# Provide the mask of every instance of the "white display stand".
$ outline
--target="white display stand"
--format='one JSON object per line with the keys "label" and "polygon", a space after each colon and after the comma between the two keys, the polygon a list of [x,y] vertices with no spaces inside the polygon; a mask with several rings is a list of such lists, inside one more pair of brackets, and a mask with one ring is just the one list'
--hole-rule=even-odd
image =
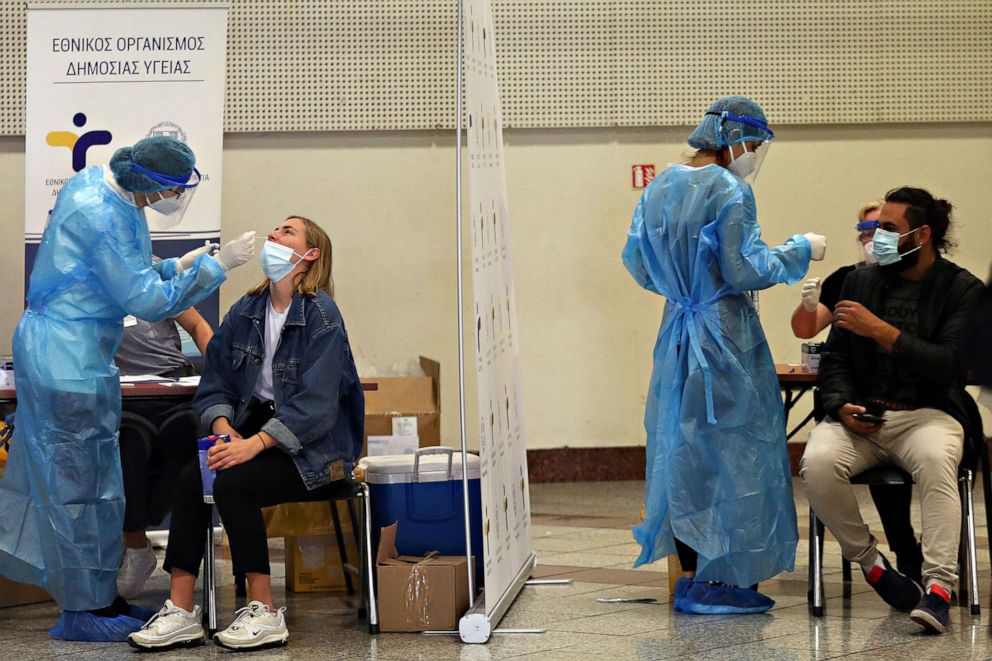
{"label": "white display stand", "polygon": [[[465,407],[462,263],[462,118],[467,124],[474,317],[480,462],[485,592],[482,600],[475,597],[469,513],[465,513],[466,546],[469,570],[470,610],[460,621],[459,634],[464,643],[485,643],[529,577],[536,561],[530,545],[530,515],[518,339],[502,131],[502,116],[496,70],[496,51],[491,7],[489,0],[459,0],[456,99],[457,152],[456,156],[459,367],[462,451],[467,452]],[[462,75],[464,71],[467,102],[462,104]],[[463,482],[465,506],[469,503],[467,478]]]}

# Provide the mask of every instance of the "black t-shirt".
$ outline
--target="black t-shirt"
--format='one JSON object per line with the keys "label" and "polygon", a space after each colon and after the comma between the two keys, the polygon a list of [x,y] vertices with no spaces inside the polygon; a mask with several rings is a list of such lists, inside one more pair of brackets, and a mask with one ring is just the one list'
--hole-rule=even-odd
{"label": "black t-shirt", "polygon": [[[878,345],[875,356],[875,369],[869,387],[869,397],[909,405],[919,405],[923,403],[919,387],[919,377],[902,373],[897,370],[891,354],[885,353]],[[921,286],[919,282],[902,281],[889,291],[880,314],[882,320],[903,332],[918,336],[919,304]]]}
{"label": "black t-shirt", "polygon": [[826,278],[821,285],[820,303],[826,306],[832,314],[837,303],[839,302],[841,290],[844,280],[848,274],[857,268],[854,264],[840,268]]}

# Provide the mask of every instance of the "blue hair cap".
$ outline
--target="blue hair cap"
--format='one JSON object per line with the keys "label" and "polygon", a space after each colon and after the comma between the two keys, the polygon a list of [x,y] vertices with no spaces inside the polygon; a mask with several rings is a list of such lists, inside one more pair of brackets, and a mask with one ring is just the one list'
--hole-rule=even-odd
{"label": "blue hair cap", "polygon": [[712,103],[701,121],[688,137],[688,144],[694,148],[717,151],[729,145],[727,137],[731,132],[737,137],[730,142],[755,141],[759,142],[770,138],[770,131],[766,132],[755,126],[727,119],[722,121],[724,112],[757,120],[762,124],[768,124],[764,112],[756,102],[744,96],[734,95],[721,98]]}
{"label": "blue hair cap", "polygon": [[117,182],[123,189],[132,192],[147,193],[175,188],[176,184],[156,180],[141,172],[145,170],[158,174],[164,179],[185,182],[192,176],[195,164],[195,155],[187,144],[167,136],[153,136],[138,141],[132,146],[118,149],[111,158],[110,167]]}

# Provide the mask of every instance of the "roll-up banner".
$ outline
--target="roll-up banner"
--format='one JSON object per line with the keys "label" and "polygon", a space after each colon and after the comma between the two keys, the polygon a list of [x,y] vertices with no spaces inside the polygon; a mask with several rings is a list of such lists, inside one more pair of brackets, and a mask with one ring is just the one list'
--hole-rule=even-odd
{"label": "roll-up banner", "polygon": [[511,252],[510,219],[507,195],[502,116],[496,66],[496,49],[492,11],[489,0],[466,0],[464,22],[467,141],[469,160],[469,205],[471,224],[476,364],[484,542],[485,596],[486,614],[492,617],[496,609],[514,598],[515,580],[534,559],[530,539],[529,492],[520,369],[519,342]]}

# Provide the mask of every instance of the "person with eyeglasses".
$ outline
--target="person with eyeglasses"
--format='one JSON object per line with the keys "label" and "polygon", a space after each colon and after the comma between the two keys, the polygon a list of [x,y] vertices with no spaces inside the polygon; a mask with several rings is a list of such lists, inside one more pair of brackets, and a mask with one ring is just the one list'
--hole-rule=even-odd
{"label": "person with eyeglasses", "polygon": [[210,245],[153,264],[146,210],[150,209],[169,223],[178,223],[200,181],[192,149],[170,137],[154,136],[117,150],[107,166],[91,166],[74,175],[61,189],[43,235],[29,281],[27,305],[13,336],[13,355],[18,401],[14,434],[0,492],[0,574],[15,581],[37,585],[48,592],[63,611],[50,637],[89,641],[121,641],[141,626],[147,614],[121,600],[117,593],[116,579],[121,558],[124,499],[118,443],[121,408],[119,373],[114,361],[126,314],[154,322],[178,314],[213,293],[226,279],[225,272],[246,262],[254,253],[253,233],[240,236],[210,256]]}
{"label": "person with eyeglasses", "polygon": [[733,96],[715,100],[687,141],[696,151],[682,164],[670,166],[646,188],[636,208],[623,253],[623,263],[639,285],[667,299],[656,346],[645,417],[647,465],[644,521],[633,532],[642,550],[635,567],[676,553],[685,573],[676,584],[674,609],[686,613],[751,613],[767,611],[775,602],[748,587],[794,567],[797,532],[782,402],[772,357],[748,291],[764,289],[778,283],[795,283],[806,274],[810,260],[823,259],[827,240],[814,233],[796,234],[777,247],[767,247],[761,236],[751,184],[774,135],[759,104],[745,97]]}

